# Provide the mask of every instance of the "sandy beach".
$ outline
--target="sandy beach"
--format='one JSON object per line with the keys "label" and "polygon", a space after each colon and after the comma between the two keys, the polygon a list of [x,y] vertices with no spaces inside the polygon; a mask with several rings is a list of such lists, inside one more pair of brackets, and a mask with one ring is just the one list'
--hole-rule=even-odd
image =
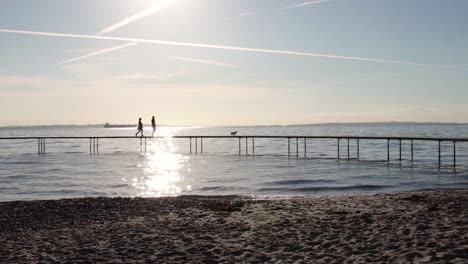
{"label": "sandy beach", "polygon": [[234,197],[124,198],[91,198],[22,202],[0,202],[0,263],[233,263],[468,263],[468,190],[415,193],[310,197],[293,199],[252,201]]}

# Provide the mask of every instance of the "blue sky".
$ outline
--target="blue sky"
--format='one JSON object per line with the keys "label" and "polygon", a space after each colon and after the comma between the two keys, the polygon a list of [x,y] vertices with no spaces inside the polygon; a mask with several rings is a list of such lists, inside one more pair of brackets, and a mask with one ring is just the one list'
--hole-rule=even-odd
{"label": "blue sky", "polygon": [[[337,122],[412,121],[451,122],[468,122],[468,51],[468,0],[331,0],[327,1],[287,0],[48,0],[17,0],[0,2],[0,112],[0,125],[131,123],[140,116],[147,119],[156,114],[159,123],[195,125],[256,125]],[[153,40],[172,41],[168,46]],[[141,43],[132,43],[126,39],[139,39]],[[98,39],[115,36],[118,40]],[[215,49],[209,45],[221,46]]]}

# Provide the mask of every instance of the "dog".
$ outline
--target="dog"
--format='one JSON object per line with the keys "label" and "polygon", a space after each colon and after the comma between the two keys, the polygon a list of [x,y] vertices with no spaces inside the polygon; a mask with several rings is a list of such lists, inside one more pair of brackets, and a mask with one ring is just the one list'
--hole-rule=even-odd
{"label": "dog", "polygon": [[231,131],[231,136],[236,136],[237,135],[237,131],[233,131],[232,133]]}

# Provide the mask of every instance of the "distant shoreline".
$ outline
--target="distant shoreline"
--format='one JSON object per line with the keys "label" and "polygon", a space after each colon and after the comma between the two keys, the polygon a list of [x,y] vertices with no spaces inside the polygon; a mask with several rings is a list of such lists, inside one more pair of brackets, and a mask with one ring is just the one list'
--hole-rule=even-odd
{"label": "distant shoreline", "polygon": [[[446,122],[330,122],[328,123],[295,124],[283,125],[274,124],[270,125],[232,125],[210,126],[199,125],[199,126],[178,125],[158,124],[158,127],[185,127],[189,128],[194,127],[201,127],[208,128],[213,127],[226,128],[259,127],[294,127],[317,126],[402,126],[406,125],[419,126],[449,126],[447,125],[456,126],[467,126],[468,123]],[[103,128],[105,124],[97,124],[77,125],[73,124],[61,125],[40,125],[0,126],[0,129],[29,128],[48,128],[75,127],[90,127]],[[136,123],[134,124],[122,124],[121,126],[135,127],[136,129],[137,125]],[[150,127],[150,124],[144,124],[145,127]]]}

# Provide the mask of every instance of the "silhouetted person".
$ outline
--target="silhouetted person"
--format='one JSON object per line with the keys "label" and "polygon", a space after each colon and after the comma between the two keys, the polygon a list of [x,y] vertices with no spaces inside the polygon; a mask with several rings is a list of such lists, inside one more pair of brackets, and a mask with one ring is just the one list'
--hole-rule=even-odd
{"label": "silhouetted person", "polygon": [[141,132],[141,137],[143,137],[143,125],[141,121],[141,118],[139,118],[137,131],[136,135],[137,137],[140,132]]}
{"label": "silhouetted person", "polygon": [[153,136],[156,130],[156,125],[155,118],[156,117],[152,116],[151,122],[153,130],[152,135]]}

